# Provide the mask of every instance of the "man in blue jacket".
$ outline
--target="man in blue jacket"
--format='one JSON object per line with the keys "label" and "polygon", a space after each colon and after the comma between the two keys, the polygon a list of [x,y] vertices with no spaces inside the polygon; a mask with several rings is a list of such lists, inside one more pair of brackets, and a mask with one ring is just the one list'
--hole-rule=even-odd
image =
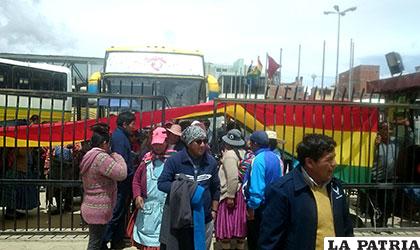
{"label": "man in blue jacket", "polygon": [[135,129],[135,115],[131,112],[127,111],[119,114],[117,118],[117,127],[112,134],[111,143],[111,148],[112,152],[116,152],[123,157],[127,165],[127,178],[119,183],[118,181],[117,192],[117,199],[116,204],[113,210],[113,215],[107,226],[103,241],[102,249],[107,249],[106,243],[111,242],[111,249],[124,249],[125,224],[125,220],[127,212],[128,202],[131,195],[131,187],[132,177],[134,173],[133,166],[133,161],[131,153],[131,145],[129,138],[131,134]]}
{"label": "man in blue jacket", "polygon": [[254,131],[250,137],[250,143],[252,151],[255,153],[255,157],[251,165],[251,169],[249,170],[245,186],[245,194],[247,205],[247,216],[248,238],[247,236],[248,249],[252,250],[257,249],[257,245],[259,236],[262,215],[265,205],[265,191],[267,186],[282,176],[283,170],[283,164],[279,156],[274,153],[269,147],[269,139],[267,133],[264,131]]}
{"label": "man in blue jacket", "polygon": [[270,186],[267,191],[266,207],[264,211],[261,227],[259,243],[260,249],[305,249],[309,250],[322,249],[324,237],[340,237],[353,236],[353,227],[345,194],[338,180],[332,176],[336,166],[335,157],[335,141],[328,136],[317,134],[305,135],[302,142],[297,145],[297,155],[300,165],[284,177]]}

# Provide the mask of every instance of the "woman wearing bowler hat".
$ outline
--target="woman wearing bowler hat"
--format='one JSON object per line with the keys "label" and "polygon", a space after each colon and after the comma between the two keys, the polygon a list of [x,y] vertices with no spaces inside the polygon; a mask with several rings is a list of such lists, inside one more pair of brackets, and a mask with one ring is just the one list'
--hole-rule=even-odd
{"label": "woman wearing bowler hat", "polygon": [[232,239],[237,241],[236,249],[244,249],[244,240],[246,236],[246,206],[242,192],[241,192],[243,173],[240,168],[241,161],[245,156],[246,151],[244,150],[245,142],[242,137],[240,131],[236,129],[232,129],[225,135],[221,138],[224,144],[224,149],[222,153],[221,165],[219,171],[219,175],[221,186],[220,200],[216,222],[216,239],[221,242],[222,249],[232,249]]}

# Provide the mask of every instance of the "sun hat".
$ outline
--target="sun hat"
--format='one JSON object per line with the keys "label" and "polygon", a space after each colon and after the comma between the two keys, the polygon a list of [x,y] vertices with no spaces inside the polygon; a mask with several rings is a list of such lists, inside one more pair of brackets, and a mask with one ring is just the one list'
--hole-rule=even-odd
{"label": "sun hat", "polygon": [[269,139],[273,139],[277,140],[277,142],[281,144],[285,144],[286,142],[284,140],[278,139],[276,131],[267,130],[266,132]]}
{"label": "sun hat", "polygon": [[182,134],[182,130],[180,125],[176,124],[172,124],[168,129],[167,127],[167,131],[168,131],[173,134],[179,136],[183,135]]}
{"label": "sun hat", "polygon": [[222,137],[222,140],[226,143],[232,146],[243,146],[245,145],[245,141],[242,139],[241,132],[237,129],[233,129],[229,131],[228,130],[227,134]]}
{"label": "sun hat", "polygon": [[152,135],[152,139],[151,144],[163,144],[167,138],[166,129],[162,127],[159,127],[154,130],[153,129]]}

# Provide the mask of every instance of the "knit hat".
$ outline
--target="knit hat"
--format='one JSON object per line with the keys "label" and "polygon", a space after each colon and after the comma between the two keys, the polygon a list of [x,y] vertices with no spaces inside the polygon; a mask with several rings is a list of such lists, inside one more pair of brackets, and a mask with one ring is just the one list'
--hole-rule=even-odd
{"label": "knit hat", "polygon": [[269,142],[269,139],[267,133],[264,131],[256,131],[251,134],[250,139],[252,142],[256,143],[261,146],[268,146]]}
{"label": "knit hat", "polygon": [[182,133],[181,139],[188,145],[192,142],[198,139],[203,139],[207,138],[206,133],[201,127],[197,126],[190,126],[186,128]]}
{"label": "knit hat", "polygon": [[242,139],[241,132],[237,129],[233,129],[229,131],[228,132],[228,133],[222,137],[222,140],[226,143],[232,146],[241,146],[245,145],[245,141]]}
{"label": "knit hat", "polygon": [[151,144],[163,144],[167,138],[166,129],[162,127],[159,127],[154,130],[153,129],[152,138]]}

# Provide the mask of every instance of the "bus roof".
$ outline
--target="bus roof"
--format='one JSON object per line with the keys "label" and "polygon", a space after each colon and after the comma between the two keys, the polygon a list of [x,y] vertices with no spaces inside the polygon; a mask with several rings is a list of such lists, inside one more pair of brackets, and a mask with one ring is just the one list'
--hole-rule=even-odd
{"label": "bus roof", "polygon": [[185,50],[170,48],[163,46],[130,46],[122,47],[112,46],[106,50],[107,54],[109,52],[146,52],[169,53],[186,54],[202,56],[204,55],[198,50]]}
{"label": "bus roof", "polygon": [[20,61],[12,60],[8,59],[0,58],[0,63],[8,64],[13,65],[25,67],[29,67],[43,70],[60,72],[63,73],[70,74],[70,69],[64,66],[60,66],[44,63],[32,63]]}

